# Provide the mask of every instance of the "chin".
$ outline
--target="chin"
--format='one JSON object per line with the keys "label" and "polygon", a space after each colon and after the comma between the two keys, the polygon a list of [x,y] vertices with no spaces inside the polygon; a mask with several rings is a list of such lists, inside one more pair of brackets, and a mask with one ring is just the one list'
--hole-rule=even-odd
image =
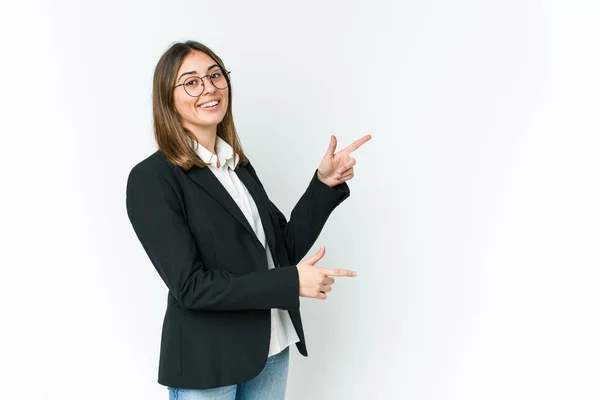
{"label": "chin", "polygon": [[202,119],[197,121],[196,124],[197,125],[204,128],[211,127],[215,127],[224,119],[222,118],[216,118],[212,119]]}

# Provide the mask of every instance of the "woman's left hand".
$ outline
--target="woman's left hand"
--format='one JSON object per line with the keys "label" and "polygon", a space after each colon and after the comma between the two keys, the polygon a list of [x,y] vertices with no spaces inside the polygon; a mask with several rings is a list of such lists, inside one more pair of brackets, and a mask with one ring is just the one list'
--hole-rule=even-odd
{"label": "woman's left hand", "polygon": [[360,139],[354,142],[339,152],[335,153],[337,142],[336,137],[332,135],[330,141],[329,147],[318,168],[317,176],[320,181],[331,187],[338,185],[350,179],[354,176],[354,167],[356,160],[350,156],[350,154],[371,139],[371,135],[366,135]]}

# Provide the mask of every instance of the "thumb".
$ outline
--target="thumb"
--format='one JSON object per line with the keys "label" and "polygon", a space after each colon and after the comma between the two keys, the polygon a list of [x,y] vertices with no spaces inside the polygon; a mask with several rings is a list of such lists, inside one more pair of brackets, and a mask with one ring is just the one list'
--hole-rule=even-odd
{"label": "thumb", "polygon": [[328,155],[333,156],[336,148],[337,146],[337,140],[335,136],[331,134],[330,138],[330,142],[329,147],[326,153],[326,155]]}
{"label": "thumb", "polygon": [[308,259],[305,261],[307,262],[311,265],[313,265],[323,258],[323,257],[325,254],[325,246],[321,246],[315,255],[312,256]]}

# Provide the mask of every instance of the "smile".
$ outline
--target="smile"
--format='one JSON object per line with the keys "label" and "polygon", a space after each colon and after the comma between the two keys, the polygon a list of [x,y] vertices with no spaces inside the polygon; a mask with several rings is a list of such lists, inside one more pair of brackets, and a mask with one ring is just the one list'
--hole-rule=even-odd
{"label": "smile", "polygon": [[221,101],[219,100],[213,100],[199,105],[198,107],[202,108],[203,109],[213,109],[217,108]]}

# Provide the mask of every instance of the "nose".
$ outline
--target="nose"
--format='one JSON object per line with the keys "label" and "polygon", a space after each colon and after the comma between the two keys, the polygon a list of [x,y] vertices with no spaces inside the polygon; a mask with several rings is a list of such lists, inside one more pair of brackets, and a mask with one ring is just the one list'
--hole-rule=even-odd
{"label": "nose", "polygon": [[212,82],[208,77],[204,77],[203,79],[202,77],[202,82],[204,90],[203,94],[204,93],[214,93],[214,92],[216,89]]}

